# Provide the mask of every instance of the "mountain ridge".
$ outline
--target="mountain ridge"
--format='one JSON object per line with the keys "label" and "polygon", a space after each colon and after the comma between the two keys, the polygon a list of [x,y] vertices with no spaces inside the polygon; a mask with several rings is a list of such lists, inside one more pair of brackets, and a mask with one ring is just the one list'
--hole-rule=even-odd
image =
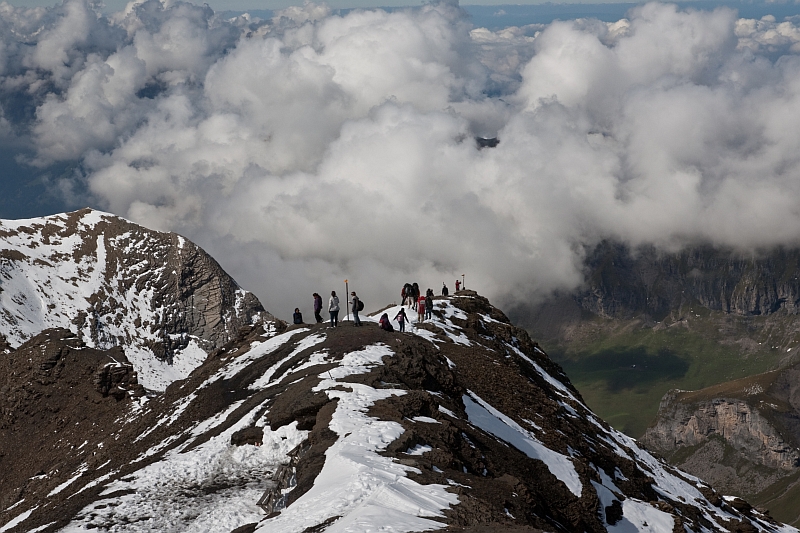
{"label": "mountain ridge", "polygon": [[[34,529],[41,531],[136,531],[191,530],[290,532],[365,529],[389,522],[400,532],[435,528],[534,531],[624,531],[631,527],[656,531],[723,529],[727,531],[793,531],[740,501],[723,499],[710,487],[657,461],[629,438],[611,429],[586,408],[565,375],[526,334],[475,292],[463,290],[453,297],[435,299],[434,319],[404,334],[381,331],[370,316],[363,327],[291,326],[278,322],[252,326],[214,353],[185,380],[170,385],[162,396],[149,399],[129,393],[117,400],[88,380],[72,392],[82,396],[91,385],[94,398],[117,411],[107,431],[75,432],[73,444],[64,436],[59,468],[37,466],[34,449],[12,463],[29,469],[15,477],[26,484],[0,495],[4,519],[19,520],[12,532]],[[30,342],[72,344],[69,353],[84,351],[77,336],[63,330],[61,336],[45,333]],[[254,505],[271,491],[275,504],[266,515]],[[69,354],[49,370],[30,370],[45,373],[72,364]],[[4,448],[0,466],[5,469],[14,452]],[[279,480],[280,464],[293,474]],[[39,344],[22,349],[41,351]]]}

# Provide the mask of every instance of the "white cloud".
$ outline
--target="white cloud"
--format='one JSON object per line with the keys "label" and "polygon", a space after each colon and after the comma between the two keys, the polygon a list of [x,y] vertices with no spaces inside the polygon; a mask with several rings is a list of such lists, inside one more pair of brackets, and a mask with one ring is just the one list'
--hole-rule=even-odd
{"label": "white cloud", "polygon": [[[650,4],[633,9],[629,19],[613,23],[585,20],[492,31],[472,28],[457,6],[445,3],[389,13],[378,9],[335,15],[324,5],[308,4],[278,12],[272,21],[220,20],[210,9],[177,2],[136,2],[111,17],[100,16],[83,0],[69,0],[54,8],[25,10],[0,4],[3,110],[14,97],[29,103],[27,115],[7,116],[6,129],[28,134],[39,165],[76,160],[97,205],[152,227],[178,231],[200,243],[280,316],[347,277],[375,306],[395,298],[399,284],[410,279],[435,288],[465,272],[469,284],[492,297],[525,298],[579,282],[583,249],[606,237],[671,247],[698,240],[750,247],[799,243],[800,210],[793,205],[800,188],[800,33],[797,20],[737,20],[731,10],[682,12],[670,5]],[[499,147],[479,150],[472,136],[499,134]]]}

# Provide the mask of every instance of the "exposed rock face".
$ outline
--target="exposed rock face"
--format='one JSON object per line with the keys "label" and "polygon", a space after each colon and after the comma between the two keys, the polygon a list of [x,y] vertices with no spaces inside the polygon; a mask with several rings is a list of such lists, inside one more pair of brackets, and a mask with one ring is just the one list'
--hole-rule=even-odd
{"label": "exposed rock face", "polygon": [[[243,290],[201,249],[179,235],[152,231],[112,215],[85,209],[76,212],[37,219],[0,222],[0,334],[13,348],[47,328],[61,327],[73,331],[89,346],[100,348],[123,347],[127,356],[140,372],[142,384],[162,391],[170,381],[186,376],[208,352],[228,342],[240,328],[262,319],[270,319],[255,296]],[[142,372],[153,357],[162,362],[161,370],[146,374]]]}
{"label": "exposed rock face", "polygon": [[656,424],[648,429],[642,441],[649,447],[666,455],[672,455],[678,448],[702,445],[715,436],[723,439],[743,457],[752,463],[774,468],[790,471],[800,466],[800,451],[784,439],[769,420],[762,416],[759,410],[750,406],[747,402],[735,399],[716,398],[706,401],[688,404],[680,401],[677,393],[670,393],[663,399]]}
{"label": "exposed rock face", "polygon": [[[435,298],[434,318],[404,334],[384,331],[365,316],[364,327],[290,326],[275,321],[242,330],[242,335],[211,354],[185,381],[153,399],[102,397],[105,386],[129,387],[125,372],[98,373],[110,360],[109,354],[83,346],[79,338],[65,331],[38,336],[0,362],[13,399],[0,405],[14,414],[0,438],[0,470],[13,472],[0,486],[0,523],[11,523],[10,533],[29,531],[252,531],[275,533],[396,527],[400,532],[439,529],[488,533],[507,531],[603,532],[615,525],[623,531],[777,531],[794,532],[743,502],[727,502],[708,486],[664,464],[594,416],[561,370],[526,334],[476,293],[463,291],[453,298]],[[23,443],[36,441],[52,444],[46,455]],[[270,515],[254,506],[259,498],[269,502]],[[29,413],[42,418],[41,433]],[[34,383],[45,372],[49,385]]]}
{"label": "exposed rock face", "polygon": [[780,513],[785,520],[800,520],[800,509],[795,505],[784,506],[783,501],[796,501],[798,488],[791,482],[800,472],[800,406],[797,399],[800,386],[800,371],[795,366],[695,391],[672,391],[664,397],[656,420],[641,440],[648,448],[658,452],[681,468],[708,481],[725,492],[749,498],[759,505],[783,508]]}
{"label": "exposed rock face", "polygon": [[696,302],[709,309],[741,315],[766,315],[778,312],[796,314],[800,313],[800,250],[779,249],[763,255],[744,255],[733,250],[701,246],[690,248],[674,254],[662,253],[651,247],[644,247],[632,250],[623,245],[606,242],[598,246],[587,258],[587,286],[575,296],[582,309],[604,317],[627,318],[644,312],[658,319],[684,304]]}
{"label": "exposed rock face", "polygon": [[131,398],[141,397],[145,391],[137,384],[136,376],[121,349],[99,350],[87,347],[75,334],[65,329],[50,329],[30,339],[17,349],[0,357],[0,464],[2,501],[19,498],[45,500],[66,478],[64,472],[98,469],[107,459],[98,451],[97,443],[109,439],[131,406]]}

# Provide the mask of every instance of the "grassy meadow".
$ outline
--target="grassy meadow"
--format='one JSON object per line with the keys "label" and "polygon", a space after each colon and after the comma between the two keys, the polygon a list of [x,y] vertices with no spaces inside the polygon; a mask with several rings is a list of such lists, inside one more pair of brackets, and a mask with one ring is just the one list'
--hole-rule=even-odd
{"label": "grassy meadow", "polygon": [[798,350],[800,337],[791,323],[779,318],[734,317],[702,309],[674,321],[646,326],[633,320],[626,323],[598,318],[568,343],[541,343],[549,355],[562,366],[589,406],[614,427],[635,438],[640,437],[656,416],[661,398],[670,389],[694,390],[771,370]]}

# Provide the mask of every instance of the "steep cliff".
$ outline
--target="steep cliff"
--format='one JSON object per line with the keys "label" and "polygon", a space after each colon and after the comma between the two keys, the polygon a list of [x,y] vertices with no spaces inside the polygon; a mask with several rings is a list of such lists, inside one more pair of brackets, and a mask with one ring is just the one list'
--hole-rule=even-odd
{"label": "steep cliff", "polygon": [[665,253],[649,246],[631,249],[623,245],[604,242],[593,250],[585,262],[588,270],[587,286],[575,296],[582,308],[598,315],[619,318],[628,318],[645,312],[657,320],[682,306],[698,304],[704,308],[740,315],[768,315],[779,311],[794,315],[800,313],[800,249],[774,249],[760,254],[751,252],[745,253],[730,249],[699,246],[688,248],[676,253]]}
{"label": "steep cliff", "polygon": [[795,480],[800,473],[800,372],[795,365],[784,369],[723,384],[697,391],[672,391],[664,397],[656,420],[641,440],[648,448],[661,454],[683,469],[706,480],[730,493],[739,495],[761,504],[776,507],[776,514],[785,520],[794,522],[800,519],[800,507],[783,505],[782,501],[799,497]]}

